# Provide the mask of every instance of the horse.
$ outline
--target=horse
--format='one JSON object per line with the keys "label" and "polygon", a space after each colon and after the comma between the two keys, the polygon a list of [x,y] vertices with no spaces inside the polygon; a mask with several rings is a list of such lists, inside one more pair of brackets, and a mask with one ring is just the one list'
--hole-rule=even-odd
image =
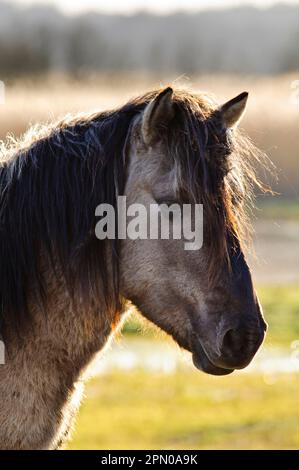
{"label": "horse", "polygon": [[[122,322],[129,304],[133,304],[144,316],[171,336],[180,346],[191,353],[195,367],[212,375],[227,375],[248,365],[263,342],[266,326],[244,253],[248,230],[248,210],[256,186],[263,188],[256,170],[262,155],[238,127],[245,110],[248,93],[243,93],[221,105],[206,94],[169,87],[147,92],[115,110],[67,117],[59,122],[35,126],[18,140],[13,139],[1,144],[0,183],[0,267],[1,333],[5,348],[5,364],[0,365],[0,448],[5,449],[56,449],[62,446],[69,433],[80,403],[86,369],[97,353],[102,350]],[[204,213],[203,246],[197,251],[184,250],[183,239],[99,239],[95,236],[96,208],[101,202],[115,206],[119,195],[126,196],[128,204],[141,203],[146,207],[153,203],[202,204]]]}

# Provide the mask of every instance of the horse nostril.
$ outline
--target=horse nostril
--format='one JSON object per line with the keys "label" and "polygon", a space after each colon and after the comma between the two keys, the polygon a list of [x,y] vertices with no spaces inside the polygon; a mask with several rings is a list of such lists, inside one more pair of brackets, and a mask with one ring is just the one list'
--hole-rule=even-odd
{"label": "horse nostril", "polygon": [[228,329],[224,335],[222,342],[222,348],[221,348],[223,352],[236,353],[240,352],[244,346],[240,333],[241,332],[237,329]]}
{"label": "horse nostril", "polygon": [[230,358],[235,358],[235,359],[254,355],[257,350],[262,342],[264,337],[264,329],[248,328],[240,325],[237,327],[228,329],[224,334],[222,339],[221,352],[223,357]]}
{"label": "horse nostril", "polygon": [[247,366],[259,348],[263,340],[265,333],[264,331],[265,327],[259,323],[250,321],[250,319],[246,321],[235,321],[221,330],[223,334],[218,336],[218,365],[222,365],[224,367],[231,367],[235,369],[239,369]]}

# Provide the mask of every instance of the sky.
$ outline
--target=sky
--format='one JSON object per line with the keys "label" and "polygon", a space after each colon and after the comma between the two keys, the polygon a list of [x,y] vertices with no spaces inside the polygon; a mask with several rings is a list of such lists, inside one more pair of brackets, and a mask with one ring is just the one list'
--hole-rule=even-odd
{"label": "sky", "polygon": [[158,13],[166,13],[180,9],[183,9],[188,11],[211,8],[224,8],[230,6],[239,6],[245,3],[257,6],[262,8],[270,6],[277,3],[299,4],[299,0],[223,0],[12,0],[16,3],[23,5],[44,4],[54,5],[67,14],[74,14],[89,10],[94,10],[112,13],[116,12],[123,13],[131,13],[140,10],[145,10],[154,11]]}

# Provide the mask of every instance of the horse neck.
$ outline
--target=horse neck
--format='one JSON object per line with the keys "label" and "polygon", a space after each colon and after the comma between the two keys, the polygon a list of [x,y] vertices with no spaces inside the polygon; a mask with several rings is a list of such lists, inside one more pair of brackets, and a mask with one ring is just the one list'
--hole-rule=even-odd
{"label": "horse neck", "polygon": [[[21,346],[15,332],[6,327],[5,343],[7,347],[6,364],[0,368],[0,398],[2,397],[3,406],[0,411],[0,446],[9,448],[36,449],[57,447],[60,440],[65,438],[71,419],[75,414],[80,402],[81,388],[79,378],[96,353],[103,348],[111,332],[111,321],[101,302],[93,302],[75,307],[62,279],[57,279],[50,271],[47,275],[46,316],[35,303],[30,304],[31,324],[24,334]],[[28,434],[25,429],[30,429],[33,425],[37,432]],[[7,417],[12,413],[13,419],[7,421]],[[24,406],[26,402],[26,412],[24,416]],[[20,424],[15,427],[15,421]]]}

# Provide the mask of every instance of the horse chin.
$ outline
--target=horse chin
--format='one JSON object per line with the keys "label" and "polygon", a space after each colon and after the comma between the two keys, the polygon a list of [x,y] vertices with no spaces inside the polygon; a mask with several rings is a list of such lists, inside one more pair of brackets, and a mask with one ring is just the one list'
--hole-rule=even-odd
{"label": "horse chin", "polygon": [[192,357],[193,363],[196,368],[208,374],[213,375],[218,375],[216,376],[232,374],[231,373],[235,370],[233,369],[228,369],[217,366],[212,363],[205,352],[201,345],[197,345],[196,352],[193,352]]}

